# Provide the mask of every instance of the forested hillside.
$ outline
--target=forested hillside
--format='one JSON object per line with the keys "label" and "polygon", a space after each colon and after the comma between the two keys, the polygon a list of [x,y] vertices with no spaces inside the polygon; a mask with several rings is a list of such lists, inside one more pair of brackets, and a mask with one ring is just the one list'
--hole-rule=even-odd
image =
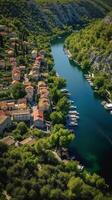
{"label": "forested hillside", "polygon": [[79,32],[75,34],[74,34],[67,39],[66,44],[67,48],[69,48],[71,53],[72,53],[74,59],[80,63],[83,70],[84,69],[89,70],[95,74],[95,78],[94,82],[95,86],[97,86],[99,90],[98,91],[101,97],[105,97],[106,95],[105,93],[107,89],[111,94],[112,96],[112,86],[111,88],[112,82],[111,84],[112,76],[112,14],[110,13],[107,17],[102,20],[99,20],[92,23],[87,27]]}
{"label": "forested hillside", "polygon": [[58,27],[63,28],[67,25],[71,25],[82,24],[86,23],[88,20],[99,17],[103,17],[106,13],[110,11],[112,4],[110,0],[106,1],[96,0],[95,1],[89,0],[84,1],[82,0],[77,0],[73,1],[73,0],[54,1],[48,0],[50,1],[40,0],[27,0],[29,1],[23,0],[18,0],[20,1],[14,0],[1,0],[0,3],[0,16],[11,17],[15,18],[19,18],[27,28],[33,31],[41,32],[42,31],[52,31],[53,28]]}

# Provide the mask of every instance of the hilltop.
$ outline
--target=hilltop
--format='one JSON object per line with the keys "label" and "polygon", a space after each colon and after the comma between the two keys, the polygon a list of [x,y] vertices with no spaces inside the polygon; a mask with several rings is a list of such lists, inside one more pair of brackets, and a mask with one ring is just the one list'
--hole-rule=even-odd
{"label": "hilltop", "polygon": [[14,18],[18,19],[30,30],[38,32],[46,31],[47,32],[52,32],[52,30],[56,27],[63,29],[67,26],[80,24],[81,25],[85,23],[94,18],[100,18],[106,15],[106,13],[110,11],[112,6],[112,2],[110,0],[106,1],[96,0],[94,2],[91,0],[85,0],[87,1],[79,0],[61,0],[57,1],[57,0],[53,1],[51,0],[47,1],[43,0],[18,0],[20,1],[14,0],[1,0],[0,3],[0,16],[2,19],[2,16],[9,18]]}

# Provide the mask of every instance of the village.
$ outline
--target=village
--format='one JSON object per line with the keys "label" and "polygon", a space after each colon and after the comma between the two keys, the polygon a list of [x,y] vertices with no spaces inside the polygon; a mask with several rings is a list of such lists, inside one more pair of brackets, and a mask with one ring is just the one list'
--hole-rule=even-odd
{"label": "village", "polygon": [[[2,100],[0,100],[0,134],[2,134],[13,126],[13,122],[26,122],[29,127],[34,128],[42,129],[44,131],[49,131],[50,127],[50,122],[47,122],[44,117],[44,112],[46,112],[50,110],[51,109],[51,105],[49,93],[49,89],[47,83],[46,78],[48,74],[47,64],[45,60],[46,53],[45,50],[40,50],[38,53],[36,48],[34,48],[34,44],[33,43],[33,48],[29,47],[29,45],[28,41],[23,41],[18,38],[16,34],[16,32],[12,32],[12,30],[4,25],[0,25],[0,37],[1,45],[4,45],[3,40],[4,36],[8,38],[8,43],[10,47],[6,50],[6,54],[8,59],[8,62],[10,66],[11,76],[8,77],[10,81],[10,85],[6,85],[6,83],[4,82],[0,84],[0,89],[4,91],[4,89],[10,87],[14,87],[20,83],[23,85],[24,91],[25,94],[23,98],[14,98]],[[15,50],[17,55],[17,52],[20,47],[21,43],[24,50],[27,54],[27,51],[30,52],[30,58],[32,63],[30,68],[26,71],[26,66],[22,65],[23,64],[18,65],[17,60],[15,53]],[[11,145],[15,143],[17,144],[12,136],[7,136],[0,140],[9,145]],[[5,71],[7,67],[6,65],[6,61],[4,59],[0,59],[0,70]],[[32,143],[30,142],[34,139],[30,137],[24,141],[21,142],[21,144]],[[35,83],[34,87],[34,84],[31,83]]]}
{"label": "village", "polygon": [[[52,74],[50,77],[49,74],[50,74],[46,57],[48,52],[44,49],[40,48],[37,50],[35,42],[31,40],[26,39],[25,33],[21,35],[12,30],[12,28],[4,25],[0,25],[0,39],[1,45],[5,51],[5,59],[1,58],[0,61],[0,67],[2,74],[5,73],[0,83],[0,91],[1,89],[0,98],[0,133],[2,138],[0,141],[8,145],[13,145],[17,146],[27,144],[31,145],[35,143],[36,138],[30,134],[25,133],[25,137],[17,137],[18,133],[18,129],[16,132],[16,128],[21,121],[23,126],[27,125],[30,131],[34,129],[41,130],[48,135],[51,129],[55,124],[60,123],[64,124],[67,129],[74,132],[74,128],[78,125],[79,113],[75,110],[78,108],[74,105],[74,101],[69,99],[70,94],[66,87],[65,81],[56,73],[54,71],[53,80],[52,79]],[[28,60],[27,66],[24,64],[26,59]],[[52,83],[48,84],[49,78]],[[65,108],[62,106],[66,104]]]}

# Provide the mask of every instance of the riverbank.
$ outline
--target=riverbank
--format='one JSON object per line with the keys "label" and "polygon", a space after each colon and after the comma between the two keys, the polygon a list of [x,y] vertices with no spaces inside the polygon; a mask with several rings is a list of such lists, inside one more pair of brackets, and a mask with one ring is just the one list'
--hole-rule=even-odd
{"label": "riverbank", "polygon": [[[95,80],[95,78],[96,78],[94,73],[86,72],[82,70],[86,79],[87,80],[89,84],[97,95],[98,91],[98,87],[94,84]],[[101,98],[101,103],[104,107],[106,110],[110,112],[111,115],[112,113],[112,100],[110,98],[110,94],[108,90],[105,90],[105,95],[106,93],[105,99],[102,100]],[[80,63],[77,61],[73,59],[73,56],[69,49],[65,48],[64,47],[64,52],[65,52],[68,58],[69,59],[75,61],[73,62],[79,65],[77,66],[80,66]],[[98,93],[99,98],[101,97]],[[81,67],[79,68],[83,69],[83,67]]]}
{"label": "riverbank", "polygon": [[112,137],[111,139],[112,121],[112,116],[104,109],[99,100],[93,93],[93,91],[86,80],[79,67],[76,63],[71,60],[69,60],[67,56],[63,50],[64,40],[56,40],[56,43],[52,44],[52,52],[54,60],[56,72],[67,81],[67,88],[71,94],[70,99],[74,101],[78,111],[80,114],[80,118],[79,125],[76,129],[76,137],[70,146],[69,149],[72,155],[75,155],[76,160],[80,160],[83,165],[92,172],[96,172],[105,177],[107,182],[111,183],[111,178],[112,176],[111,171],[112,163],[110,163],[112,150],[111,143]]}

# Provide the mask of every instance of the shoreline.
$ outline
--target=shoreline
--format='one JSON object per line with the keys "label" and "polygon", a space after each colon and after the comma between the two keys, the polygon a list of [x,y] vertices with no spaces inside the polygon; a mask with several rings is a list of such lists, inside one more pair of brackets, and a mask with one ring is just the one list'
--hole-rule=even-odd
{"label": "shoreline", "polygon": [[[91,75],[90,72],[86,73],[83,72],[85,78],[88,82],[89,84],[92,88],[95,93],[97,90],[97,88],[95,88],[93,83],[92,78],[95,78],[95,75],[92,73]],[[111,115],[112,113],[112,105],[110,110],[110,108],[108,108],[108,106],[111,107],[110,106],[112,103],[112,102],[108,97],[107,101],[105,100],[101,100],[100,98],[100,102],[103,107],[109,112],[110,112]],[[70,51],[70,50],[65,47],[64,46],[64,51],[68,58],[69,59],[71,60],[80,66],[81,66],[79,62],[73,59],[73,57]],[[107,95],[109,93],[107,90]]]}

